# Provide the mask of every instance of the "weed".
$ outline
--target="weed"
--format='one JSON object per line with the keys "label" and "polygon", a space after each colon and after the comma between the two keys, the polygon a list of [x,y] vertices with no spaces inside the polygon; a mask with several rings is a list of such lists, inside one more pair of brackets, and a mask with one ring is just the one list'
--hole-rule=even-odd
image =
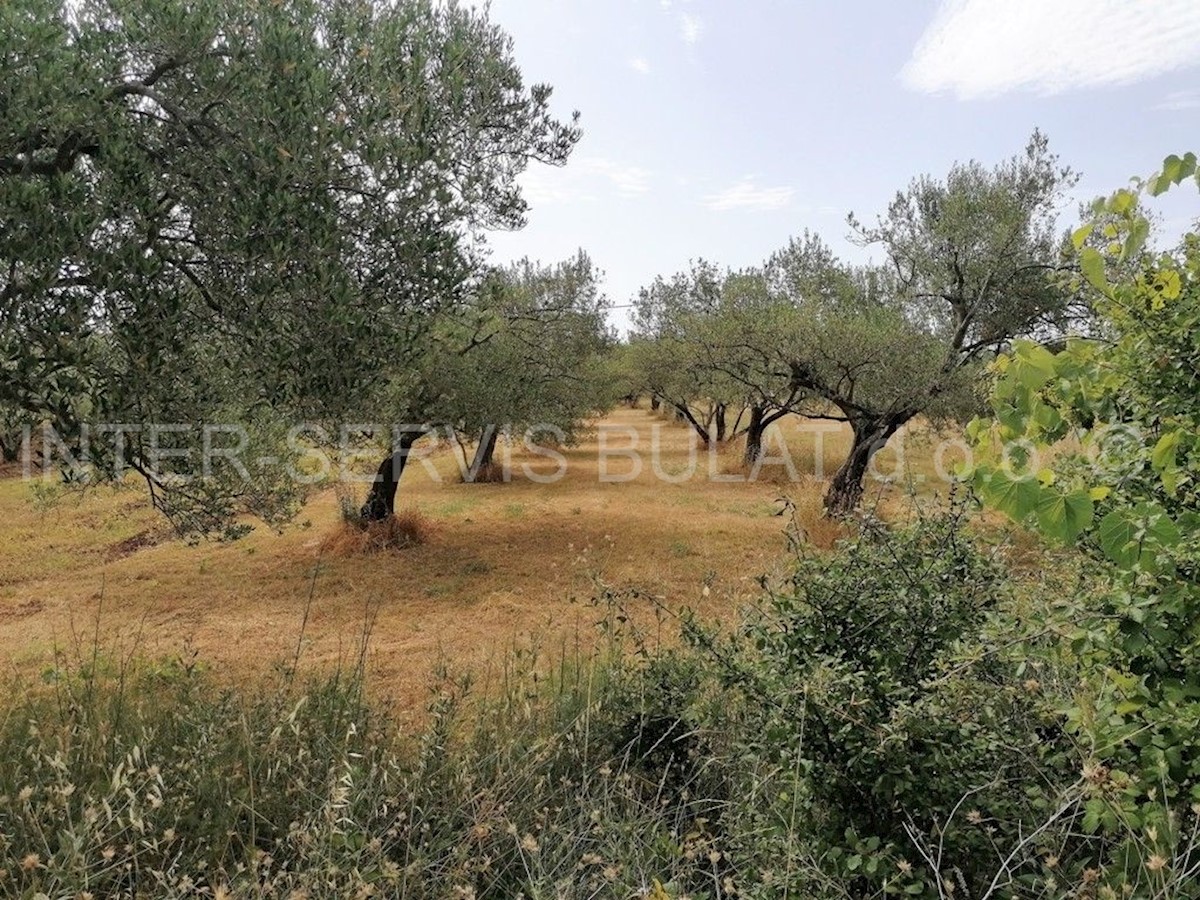
{"label": "weed", "polygon": [[475,558],[468,560],[461,565],[460,570],[461,574],[468,576],[476,576],[489,574],[492,570],[492,566],[484,560]]}

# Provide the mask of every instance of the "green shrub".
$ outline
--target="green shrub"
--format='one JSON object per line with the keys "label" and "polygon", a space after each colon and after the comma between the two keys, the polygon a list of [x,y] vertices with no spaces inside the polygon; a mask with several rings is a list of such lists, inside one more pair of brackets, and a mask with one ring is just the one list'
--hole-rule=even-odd
{"label": "green shrub", "polygon": [[[705,735],[726,775],[725,796],[741,798],[724,810],[720,823],[742,893],[774,897],[784,886],[796,896],[901,892],[937,896],[936,881],[949,876],[974,896],[983,892],[1001,866],[995,848],[1017,841],[1051,814],[1061,787],[1074,779],[1053,706],[1018,675],[1017,649],[1003,654],[978,652],[1019,634],[1012,618],[1013,584],[994,555],[982,553],[965,529],[962,509],[892,530],[873,522],[831,555],[801,558],[789,580],[773,589],[736,634],[722,637],[692,621],[686,628],[695,659],[704,659],[705,673],[689,680],[698,687],[686,701],[670,698],[688,717],[688,730]],[[939,846],[945,867],[927,865],[921,850]],[[1011,645],[1027,653],[1031,644],[1020,638]]]}
{"label": "green shrub", "polygon": [[[1200,401],[1196,364],[1200,354],[1200,235],[1193,229],[1172,254],[1145,250],[1151,224],[1141,208],[1142,197],[1197,178],[1196,155],[1167,157],[1162,170],[1138,189],[1123,189],[1093,205],[1094,219],[1075,232],[1080,290],[1088,291],[1097,320],[1095,338],[1071,340],[1058,354],[1025,342],[997,361],[991,417],[971,425],[978,444],[972,482],[983,500],[1056,541],[1079,545],[1089,563],[1097,589],[1075,597],[1068,613],[1073,625],[1067,635],[1083,676],[1079,688],[1062,706],[1071,735],[1089,754],[1081,831],[1112,843],[1106,866],[1123,890],[1127,884],[1149,896],[1196,896],[1200,864],[1200,641]],[[998,459],[997,448],[1021,446],[1023,452]],[[1037,456],[1050,463],[1039,471]]]}

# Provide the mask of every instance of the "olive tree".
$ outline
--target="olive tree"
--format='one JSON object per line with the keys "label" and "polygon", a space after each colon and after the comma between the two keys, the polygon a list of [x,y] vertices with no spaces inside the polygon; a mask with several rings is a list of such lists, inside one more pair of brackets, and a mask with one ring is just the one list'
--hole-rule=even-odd
{"label": "olive tree", "polygon": [[688,271],[677,273],[669,278],[659,276],[648,286],[641,289],[634,305],[634,330],[629,353],[642,388],[651,395],[653,407],[664,406],[676,416],[690,425],[706,447],[713,439],[711,431],[720,399],[715,397],[722,387],[719,377],[707,364],[693,329],[696,320],[713,313],[719,304],[723,275],[717,266],[703,260],[693,262]]}
{"label": "olive tree", "polygon": [[780,341],[794,326],[794,310],[773,291],[765,271],[757,268],[726,273],[717,309],[691,323],[692,339],[700,346],[705,364],[714,377],[724,379],[726,396],[736,396],[746,418],[743,426],[740,413],[729,438],[745,436],[743,461],[751,466],[762,457],[764,435],[771,425],[797,409],[804,396],[781,364],[785,347]]}
{"label": "olive tree", "polygon": [[[879,246],[886,260],[884,267],[850,270],[820,252],[785,253],[773,259],[777,284],[798,312],[787,363],[793,385],[851,426],[853,438],[849,455],[833,478],[825,498],[826,509],[838,515],[854,508],[861,498],[863,479],[874,454],[903,426],[919,415],[961,417],[973,410],[973,371],[980,361],[1019,335],[1046,337],[1060,333],[1072,306],[1072,297],[1051,274],[1066,265],[1055,216],[1076,176],[1059,164],[1042,135],[1035,132],[1024,152],[990,169],[977,162],[955,165],[943,181],[925,176],[913,181],[871,226],[849,218],[863,244]],[[832,283],[841,285],[836,291],[818,287]]]}
{"label": "olive tree", "polygon": [[640,330],[630,348],[643,385],[692,427],[706,446],[745,436],[744,462],[753,465],[762,455],[765,431],[776,421],[796,411],[806,393],[794,383],[785,364],[789,345],[787,336],[795,326],[796,308],[771,281],[779,276],[771,267],[724,271],[711,264],[702,262],[668,280],[660,277],[640,294],[636,320]]}
{"label": "olive tree", "polygon": [[25,429],[29,424],[22,415],[21,411],[14,406],[0,403],[0,463],[7,463],[16,461],[21,454],[24,437]]}
{"label": "olive tree", "polygon": [[635,332],[628,351],[640,387],[693,429],[705,447],[747,434],[755,420],[755,388],[746,384],[725,357],[734,352],[728,333],[737,328],[735,320],[741,307],[754,307],[761,292],[755,273],[731,273],[702,260],[668,279],[659,276],[651,285],[641,290],[635,308]]}
{"label": "olive tree", "polygon": [[[469,346],[470,329],[449,324],[468,308],[477,287],[483,229],[519,227],[526,208],[515,179],[530,161],[563,164],[580,134],[550,114],[548,86],[526,84],[514,60],[510,38],[478,10],[434,1],[286,0],[269,3],[174,0],[28,0],[0,8],[0,262],[0,400],[50,423],[93,477],[121,478],[125,463],[144,476],[156,504],[183,528],[218,531],[244,511],[275,522],[293,511],[300,492],[286,469],[305,443],[287,440],[289,426],[308,421],[307,440],[320,440],[345,423],[436,419],[439,394],[424,383],[433,357]],[[151,423],[171,423],[185,432],[213,423],[236,423],[243,432],[237,449],[261,462],[197,476],[212,459],[185,447],[164,461]],[[382,466],[366,511],[371,518],[389,514],[411,434],[399,436]],[[86,435],[87,423],[122,423],[121,452]]]}
{"label": "olive tree", "polygon": [[586,418],[608,407],[613,400],[606,358],[613,342],[604,317],[608,302],[600,290],[601,274],[582,250],[572,258],[553,265],[541,265],[526,259],[490,274],[479,311],[484,315],[473,350],[451,355],[438,371],[451,415],[447,422],[458,434],[476,442],[476,453],[465,474],[468,482],[487,475],[502,428],[519,435],[531,428],[544,429],[549,437],[570,442]]}

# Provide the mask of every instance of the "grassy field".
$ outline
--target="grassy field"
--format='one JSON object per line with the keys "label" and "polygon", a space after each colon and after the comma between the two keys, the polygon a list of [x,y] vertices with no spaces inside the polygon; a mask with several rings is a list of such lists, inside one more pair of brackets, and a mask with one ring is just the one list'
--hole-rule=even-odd
{"label": "grassy field", "polygon": [[[261,527],[240,542],[190,545],[174,538],[141,491],[100,489],[46,503],[19,476],[0,479],[0,660],[24,675],[51,665],[55,651],[100,643],[143,655],[197,657],[223,677],[241,679],[301,652],[304,665],[329,666],[352,656],[370,621],[369,683],[407,706],[419,701],[437,664],[484,669],[514,646],[542,645],[548,650],[592,634],[604,611],[589,602],[601,584],[642,591],[647,622],[657,601],[670,610],[688,606],[720,617],[757,592],[757,578],[781,566],[787,517],[780,517],[782,495],[793,499],[798,522],[814,546],[829,547],[839,528],[819,515],[823,481],[812,476],[814,439],[795,421],[781,423],[801,481],[792,483],[782,465],[767,463],[756,482],[716,482],[707,477],[703,457],[696,477],[671,484],[657,476],[648,456],[636,479],[601,484],[598,471],[600,432],[610,448],[629,446],[628,428],[638,428],[643,449],[654,427],[661,437],[658,471],[677,479],[688,466],[688,430],[642,409],[619,409],[596,423],[578,446],[566,450],[567,474],[557,483],[539,484],[515,474],[511,484],[458,484],[455,450],[445,447],[429,457],[438,479],[423,465],[411,464],[403,476],[398,506],[419,511],[429,524],[426,542],[403,550],[368,554],[347,552],[335,489],[319,492],[282,535]],[[840,459],[847,437],[838,433],[824,435],[826,475]],[[729,447],[719,461],[718,471],[738,471],[740,447]],[[929,470],[924,441],[909,441],[909,455]],[[547,459],[514,453],[513,461],[554,468]],[[868,487],[868,498],[903,493],[876,483]],[[629,461],[612,457],[609,472],[628,471]],[[892,471],[894,451],[882,456],[880,470]]]}
{"label": "grassy field", "polygon": [[[444,447],[404,470],[400,520],[420,520],[421,543],[368,552],[362,530],[342,516],[345,486],[320,491],[282,534],[260,528],[239,542],[188,544],[172,536],[136,488],[46,499],[46,489],[10,473],[0,483],[0,657],[6,661],[10,702],[0,724],[0,859],[0,893],[6,896],[583,897],[884,896],[950,895],[936,885],[961,882],[973,897],[995,876],[995,848],[1021,847],[1048,825],[1046,808],[1080,810],[1044,843],[1030,844],[1014,867],[1059,878],[1059,852],[1077,883],[1103,845],[1068,856],[1082,810],[1079,752],[1059,726],[1063,699],[1080,683],[1074,661],[1053,648],[1075,625],[1053,620],[1056,601],[1084,583],[1035,544],[949,503],[942,514],[911,516],[911,487],[927,511],[946,490],[935,470],[953,463],[920,427],[883,453],[864,504],[896,527],[836,523],[823,516],[812,423],[788,419],[768,443],[769,466],[745,481],[739,443],[688,479],[690,431],[643,409],[619,409],[599,420],[566,456],[565,478],[468,485],[459,481],[457,448]],[[634,478],[611,480],[632,464],[617,453],[637,431],[640,451],[661,438]],[[958,882],[918,856],[933,840],[948,846]],[[823,432],[827,476],[845,453],[848,435]],[[530,452],[513,458],[546,476],[555,463]],[[816,551],[797,559],[788,542],[797,533]],[[608,618],[623,639],[609,644],[597,624]],[[671,621],[686,606],[704,620]],[[973,808],[948,830],[966,796]]]}

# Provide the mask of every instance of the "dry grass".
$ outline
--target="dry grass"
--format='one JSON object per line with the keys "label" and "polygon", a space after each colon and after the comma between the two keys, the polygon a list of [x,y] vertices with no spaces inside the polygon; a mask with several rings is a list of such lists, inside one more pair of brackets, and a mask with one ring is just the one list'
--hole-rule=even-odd
{"label": "dry grass", "polygon": [[418,508],[408,508],[397,512],[391,519],[378,522],[354,522],[343,519],[340,527],[335,529],[323,546],[324,554],[333,557],[350,557],[405,550],[426,543],[436,528]]}
{"label": "dry grass", "polygon": [[[140,492],[100,489],[47,506],[31,502],[30,486],[14,476],[0,481],[0,659],[25,672],[42,669],[73,633],[98,631],[103,639],[139,632],[146,653],[174,655],[192,647],[221,674],[239,679],[295,652],[303,620],[303,661],[326,667],[352,654],[366,622],[372,621],[371,682],[403,703],[423,698],[429,672],[440,662],[481,666],[498,659],[515,644],[554,646],[589,634],[604,612],[589,603],[599,584],[636,588],[647,600],[643,614],[689,606],[709,614],[729,615],[758,592],[757,576],[780,572],[789,517],[778,500],[785,495],[794,503],[796,528],[816,547],[830,547],[842,529],[820,515],[825,482],[815,475],[814,437],[797,422],[779,423],[802,480],[793,484],[772,474],[769,460],[754,483],[707,478],[737,464],[741,448],[732,446],[711,461],[699,454],[696,476],[688,479],[690,431],[641,410],[621,409],[604,418],[580,445],[562,450],[568,471],[557,483],[537,483],[520,470],[542,477],[555,471],[556,461],[500,445],[496,459],[510,458],[515,469],[511,483],[461,484],[455,448],[445,447],[405,469],[399,502],[419,512],[385,536],[347,531],[334,489],[315,495],[292,527],[277,535],[262,527],[239,542],[190,544],[160,537],[162,525]],[[660,452],[636,473],[630,460],[611,455],[606,470],[628,480],[600,483],[598,453],[602,438],[612,453],[630,445],[630,428],[639,430],[639,449],[647,450],[651,426],[657,427]],[[844,433],[825,434],[825,476],[831,475],[847,441]],[[869,501],[898,504],[899,486],[873,483]],[[400,536],[405,549],[384,553]]]}
{"label": "dry grass", "polygon": [[464,476],[459,479],[465,483],[484,484],[502,483],[504,480],[504,467],[493,463],[487,465],[481,466],[472,479],[469,480]]}

